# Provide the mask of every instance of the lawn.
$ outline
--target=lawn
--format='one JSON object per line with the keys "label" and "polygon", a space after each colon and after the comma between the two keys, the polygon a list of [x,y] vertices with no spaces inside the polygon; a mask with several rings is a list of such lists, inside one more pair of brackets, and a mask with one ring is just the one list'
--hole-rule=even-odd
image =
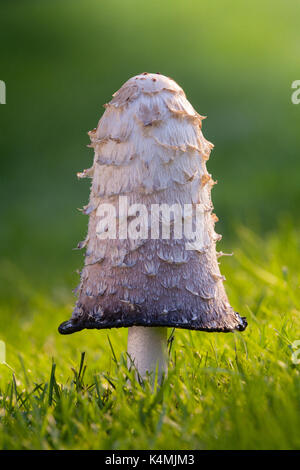
{"label": "lawn", "polygon": [[226,275],[228,292],[235,308],[247,316],[249,325],[244,333],[225,334],[181,331],[170,332],[169,374],[162,387],[152,390],[148,380],[142,385],[133,380],[134,371],[128,371],[126,364],[126,329],[103,331],[87,331],[64,337],[57,335],[57,325],[70,314],[74,299],[67,284],[58,285],[50,292],[44,289],[37,290],[12,263],[2,264],[1,270],[11,282],[11,290],[6,289],[6,297],[0,304],[7,321],[2,327],[1,335],[7,346],[7,360],[9,367],[1,364],[0,409],[0,449],[281,449],[300,449],[300,368],[292,359],[293,341],[300,339],[299,265],[300,261],[299,235],[286,220],[283,226],[263,239],[243,227],[236,231],[238,241],[233,245],[235,256],[223,259],[222,272]]}

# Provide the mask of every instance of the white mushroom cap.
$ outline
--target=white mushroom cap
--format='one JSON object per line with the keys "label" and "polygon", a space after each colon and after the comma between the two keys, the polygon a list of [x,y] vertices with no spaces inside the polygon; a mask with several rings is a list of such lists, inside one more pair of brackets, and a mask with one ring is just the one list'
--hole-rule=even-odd
{"label": "white mushroom cap", "polygon": [[[166,326],[209,331],[224,331],[243,330],[247,324],[230,306],[223,285],[224,278],[220,273],[215,245],[220,236],[213,231],[217,217],[213,213],[210,192],[214,183],[206,168],[206,163],[213,145],[204,138],[201,130],[203,117],[199,115],[188,101],[182,89],[171,79],[159,74],[144,73],[130,79],[114,94],[96,128],[89,133],[95,153],[93,166],[78,176],[83,177],[93,177],[89,204],[83,210],[89,217],[88,237],[79,247],[86,247],[85,265],[82,271],[78,300],[71,319],[60,326],[59,331],[64,334],[87,328],[102,328],[138,326]],[[113,204],[118,215],[120,196],[128,198],[128,204],[142,203],[150,211],[154,204],[173,204],[197,206],[202,214],[200,230],[202,238],[191,243],[184,234],[181,240],[173,236],[167,240],[160,235],[158,239],[142,239],[122,238],[100,240],[96,233],[99,226],[99,207],[103,204]],[[116,223],[119,230],[122,221],[120,215]],[[190,217],[184,213],[183,219]],[[187,250],[187,241],[191,249]]]}

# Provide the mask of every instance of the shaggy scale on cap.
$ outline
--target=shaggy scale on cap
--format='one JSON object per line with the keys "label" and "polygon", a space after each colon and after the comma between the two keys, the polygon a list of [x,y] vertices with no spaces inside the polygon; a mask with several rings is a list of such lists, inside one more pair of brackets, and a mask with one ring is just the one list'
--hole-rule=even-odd
{"label": "shaggy scale on cap", "polygon": [[[78,244],[78,248],[86,248],[85,261],[77,291],[79,296],[71,318],[59,326],[59,333],[68,334],[84,329],[141,326],[159,326],[218,332],[243,331],[247,325],[246,319],[234,311],[230,305],[223,285],[224,277],[220,274],[218,258],[222,253],[217,254],[215,246],[220,237],[213,228],[217,218],[213,212],[210,194],[214,182],[205,167],[213,145],[204,138],[201,130],[203,117],[198,114],[187,100],[184,91],[171,79],[159,74],[144,73],[130,79],[114,94],[96,128],[90,132],[91,144],[95,151],[93,166],[77,176],[93,178],[89,203],[82,211],[89,216],[88,233],[86,239]],[[96,228],[100,218],[96,213],[100,204],[108,203],[114,205],[118,214],[119,196],[127,196],[128,204],[145,204],[150,215],[152,204],[186,204],[199,205],[202,211],[201,242],[195,242],[192,250],[186,250],[187,237],[164,239],[141,239],[121,238],[100,240],[96,233]],[[117,224],[117,230],[122,222],[119,217]]]}

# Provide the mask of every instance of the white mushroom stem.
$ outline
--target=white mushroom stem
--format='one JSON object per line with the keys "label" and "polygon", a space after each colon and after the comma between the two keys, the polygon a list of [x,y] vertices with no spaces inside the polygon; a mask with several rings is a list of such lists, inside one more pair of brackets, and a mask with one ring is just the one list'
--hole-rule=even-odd
{"label": "white mushroom stem", "polygon": [[136,326],[128,328],[128,345],[127,350],[129,357],[128,362],[128,366],[134,364],[139,374],[142,378],[146,378],[148,374],[151,374],[153,380],[157,370],[158,377],[158,381],[161,382],[163,376],[166,376],[167,372],[167,362],[168,358],[167,349],[167,328],[163,327],[145,327]]}

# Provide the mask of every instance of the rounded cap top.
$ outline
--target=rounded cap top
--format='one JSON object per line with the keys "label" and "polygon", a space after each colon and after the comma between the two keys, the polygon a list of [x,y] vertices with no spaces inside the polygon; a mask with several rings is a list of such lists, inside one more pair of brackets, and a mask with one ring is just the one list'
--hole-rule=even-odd
{"label": "rounded cap top", "polygon": [[111,101],[105,107],[111,105],[117,108],[128,104],[138,98],[141,94],[148,95],[154,95],[164,91],[172,93],[185,95],[181,87],[172,79],[158,73],[149,73],[145,72],[135,76],[126,81],[119,90],[114,93]]}
{"label": "rounded cap top", "polygon": [[182,88],[172,79],[158,73],[151,73],[145,72],[135,76],[126,81],[123,85],[113,96],[119,93],[123,88],[133,87],[141,92],[152,94],[153,93],[158,93],[163,90],[167,90],[172,92],[183,93]]}

